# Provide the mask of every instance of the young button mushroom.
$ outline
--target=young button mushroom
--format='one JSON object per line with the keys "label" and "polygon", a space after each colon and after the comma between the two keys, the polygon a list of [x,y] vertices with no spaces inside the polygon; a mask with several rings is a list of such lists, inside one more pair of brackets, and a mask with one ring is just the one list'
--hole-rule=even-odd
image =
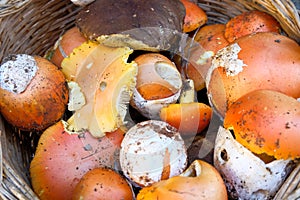
{"label": "young button mushroom", "polygon": [[[173,94],[178,92],[180,84],[179,82],[174,81],[174,85],[172,80],[178,78],[180,80],[179,73],[175,74],[179,77],[175,77],[164,75],[168,74],[172,75],[171,70],[176,69],[176,67],[170,59],[163,55],[159,53],[147,53],[141,55],[134,59],[138,66],[138,71],[136,89],[144,99],[148,100],[152,100],[166,98],[173,95]],[[159,63],[163,66],[170,66],[171,68],[170,70],[166,69],[159,69]]]}
{"label": "young button mushroom", "polygon": [[182,84],[181,74],[177,69],[175,64],[170,60],[166,57],[158,53],[146,53],[148,54],[143,54],[134,59],[138,66],[137,84],[133,91],[133,95],[130,104],[144,116],[150,119],[159,119],[159,110],[165,105],[176,102],[180,95]]}
{"label": "young button mushroom", "polygon": [[185,9],[180,0],[150,0],[130,0],[132,1],[124,0],[97,0],[88,5],[79,12],[76,22],[83,34],[91,40],[96,40],[101,43],[106,45],[115,47],[126,46],[135,49],[154,51],[161,50],[169,50],[173,45],[177,45],[176,40],[176,34],[182,32],[182,27],[185,14]]}
{"label": "young button mushroom", "polygon": [[120,165],[124,175],[128,178],[135,184],[142,187],[144,186],[148,186],[154,183],[180,174],[185,170],[187,163],[187,157],[186,148],[183,140],[175,128],[164,122],[155,120],[147,120],[149,121],[144,121],[137,124],[128,130],[121,144],[120,157]]}
{"label": "young button mushroom", "polygon": [[186,200],[184,199],[193,200],[227,200],[228,198],[225,184],[219,172],[210,164],[204,161],[199,160],[195,160],[184,172],[177,176],[172,177],[167,180],[163,180],[153,184],[152,186],[142,188],[139,192],[137,196],[137,200],[142,200],[155,199],[166,200],[170,199],[175,200]]}
{"label": "young button mushroom", "polygon": [[185,85],[184,83],[183,91],[179,99],[179,103],[174,103],[164,106],[160,111],[159,115],[160,119],[177,128],[180,133],[182,137],[187,137],[194,136],[204,130],[208,125],[210,121],[212,115],[212,111],[211,107],[201,102],[195,101],[195,92],[194,85],[192,80],[186,80]]}
{"label": "young button mushroom", "polygon": [[230,198],[235,199],[272,199],[272,198],[280,187],[291,170],[291,159],[283,160],[274,160],[268,163],[266,163],[234,139],[230,131],[220,127],[215,141],[214,160],[214,165],[224,179]]}
{"label": "young button mushroom", "polygon": [[29,131],[36,131],[43,130],[60,120],[65,112],[66,106],[68,102],[68,89],[65,77],[61,71],[52,63],[46,59],[38,56],[32,56],[24,54],[17,54],[15,55],[10,55],[4,59],[0,67],[0,94],[1,98],[0,105],[0,112],[9,123],[22,130]]}
{"label": "young button mushroom", "polygon": [[61,199],[70,200],[74,191],[76,185],[86,172],[94,168],[101,167],[107,167],[114,168],[121,142],[122,141],[124,132],[119,129],[114,132],[108,133],[100,139],[92,137],[89,132],[73,133],[69,133],[66,128],[67,124],[63,121],[60,121],[55,124],[44,131],[39,140],[37,148],[33,159],[30,164],[30,172],[31,182],[34,190],[41,200],[56,199]]}

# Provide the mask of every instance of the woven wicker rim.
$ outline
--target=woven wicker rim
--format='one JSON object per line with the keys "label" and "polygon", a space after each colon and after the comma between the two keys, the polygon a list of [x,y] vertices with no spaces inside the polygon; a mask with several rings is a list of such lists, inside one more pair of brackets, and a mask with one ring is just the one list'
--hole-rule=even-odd
{"label": "woven wicker rim", "polygon": [[29,3],[30,3],[30,0],[4,0],[0,1],[0,17],[3,17],[14,13],[19,11],[20,10]]}
{"label": "woven wicker rim", "polygon": [[[54,0],[23,0],[23,1],[6,1],[12,4],[4,5],[0,3],[0,47],[0,61],[9,54],[14,53],[22,53],[43,55],[53,46],[59,35],[74,25],[76,15],[81,8],[74,5],[70,1]],[[40,133],[22,133],[6,124],[4,119],[0,117],[0,132],[1,136],[0,169],[1,177],[0,198],[12,200],[15,199],[39,199],[32,190],[30,186],[28,167],[33,155],[36,142]],[[209,23],[225,23],[231,18],[245,11],[256,9],[267,12],[275,17],[281,24],[286,34],[300,43],[300,26],[299,11],[290,0],[222,0],[198,0],[199,6],[205,10],[209,18]],[[289,197],[300,197],[300,166],[299,164],[286,181],[274,199],[285,199]],[[17,3],[12,6],[13,2]]]}

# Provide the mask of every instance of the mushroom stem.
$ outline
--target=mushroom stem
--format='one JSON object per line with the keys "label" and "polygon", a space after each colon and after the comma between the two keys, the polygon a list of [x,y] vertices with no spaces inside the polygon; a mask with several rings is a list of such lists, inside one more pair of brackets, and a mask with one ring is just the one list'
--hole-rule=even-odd
{"label": "mushroom stem", "polygon": [[179,103],[188,103],[197,102],[197,98],[195,89],[194,85],[194,81],[191,79],[187,79],[183,81],[183,86],[181,94],[179,98]]}

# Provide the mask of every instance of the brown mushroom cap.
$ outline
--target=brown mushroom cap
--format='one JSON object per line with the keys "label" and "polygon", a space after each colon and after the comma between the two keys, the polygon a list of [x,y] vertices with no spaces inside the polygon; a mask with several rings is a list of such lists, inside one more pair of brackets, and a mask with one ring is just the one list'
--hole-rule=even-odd
{"label": "brown mushroom cap", "polygon": [[167,50],[174,42],[174,37],[178,32],[182,33],[182,27],[185,14],[185,9],[182,3],[178,0],[167,0],[163,1],[157,0],[130,0],[132,1],[122,0],[117,1],[97,0],[90,4],[79,13],[77,19],[77,24],[83,34],[88,38],[92,40],[97,40],[100,42],[110,46],[128,46],[134,49],[140,49],[149,50],[162,49]]}

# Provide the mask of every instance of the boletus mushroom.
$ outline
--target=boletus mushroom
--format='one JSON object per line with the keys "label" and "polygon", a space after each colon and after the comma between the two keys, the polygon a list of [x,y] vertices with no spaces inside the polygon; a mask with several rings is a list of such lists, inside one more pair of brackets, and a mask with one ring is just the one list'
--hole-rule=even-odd
{"label": "boletus mushroom", "polygon": [[79,28],[84,35],[91,40],[96,40],[103,44],[115,47],[126,46],[134,49],[151,50],[167,50],[178,43],[173,41],[176,40],[178,33],[182,33],[183,23],[185,15],[185,8],[180,0],[166,0],[162,1],[158,0],[133,0],[129,1],[125,0],[113,0],[109,1],[103,0],[97,0],[87,6],[79,12],[76,22]]}

